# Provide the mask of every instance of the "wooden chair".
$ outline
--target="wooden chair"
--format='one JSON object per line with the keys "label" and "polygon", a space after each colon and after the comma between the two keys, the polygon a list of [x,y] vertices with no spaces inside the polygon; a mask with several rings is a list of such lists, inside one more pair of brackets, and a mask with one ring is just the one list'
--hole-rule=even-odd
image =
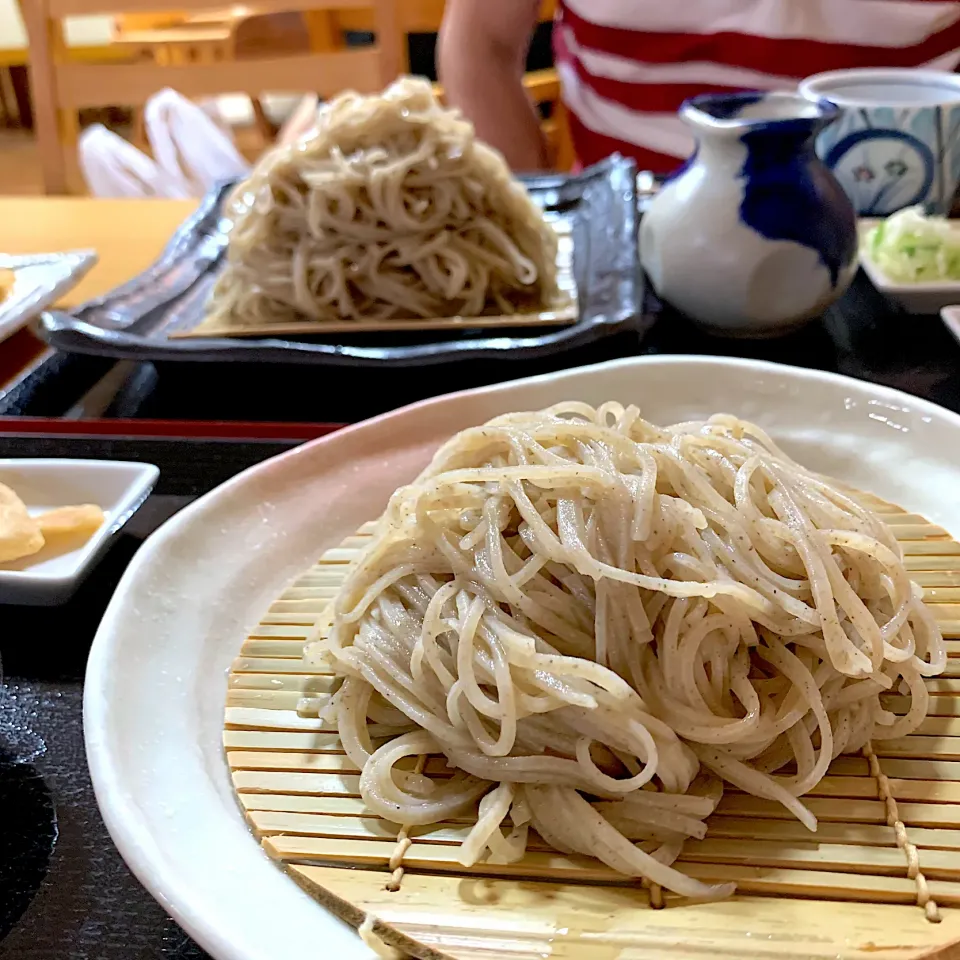
{"label": "wooden chair", "polygon": [[[569,171],[575,162],[566,111],[561,99],[559,79],[554,68],[529,72],[524,79],[524,84],[534,104],[551,104],[550,116],[541,124],[547,140],[552,166],[561,171]],[[369,3],[360,3],[331,5],[329,9],[305,11],[303,15],[311,38],[313,50],[344,49],[344,36],[349,32],[378,34],[375,15]],[[396,0],[395,26],[401,37],[393,45],[399,48],[401,72],[410,72],[408,37],[412,34],[438,32],[443,18],[444,0]],[[541,0],[540,23],[552,21],[555,11],[555,0]],[[442,87],[437,90],[442,96]]]}
{"label": "wooden chair", "polygon": [[188,13],[182,10],[165,11],[141,13],[141,12],[121,14],[115,19],[116,27],[120,32],[149,30],[153,30],[180,25],[187,19]]}
{"label": "wooden chair", "polygon": [[[369,3],[348,3],[340,4],[341,9],[311,10],[305,11],[304,15],[315,41],[349,32],[360,33],[376,33],[375,15]],[[403,72],[409,72],[410,66],[406,39],[410,34],[438,32],[442,21],[445,4],[444,0],[397,0],[396,28],[405,38],[401,45],[402,67]],[[556,5],[555,0],[541,0],[540,22],[553,21]]]}
{"label": "wooden chair", "polygon": [[[63,20],[70,16],[135,13],[155,8],[157,0],[30,0],[22,5],[30,43],[32,88],[35,108],[35,120],[45,192],[62,195],[76,179],[76,115],[80,109],[118,103],[139,107],[153,94],[168,85],[188,97],[202,97],[234,92],[257,96],[261,91],[311,89],[325,99],[349,87],[365,93],[378,91],[403,71],[402,37],[397,26],[397,0],[360,0],[374,14],[378,43],[372,47],[318,52],[312,49],[286,56],[263,56],[252,61],[226,59],[165,65],[149,61],[126,63],[80,63],[67,60],[63,42]],[[296,0],[263,0],[257,4],[257,13],[285,12],[296,6]],[[222,6],[222,0],[187,0],[178,6],[190,14]],[[315,9],[335,9],[358,4],[358,0],[301,0]]]}
{"label": "wooden chair", "polygon": [[[176,66],[194,63],[213,63],[232,60],[256,60],[264,57],[309,54],[312,48],[304,17],[298,12],[250,15],[229,10],[215,10],[191,17],[183,13],[117,17],[115,42],[131,50],[131,59],[148,60],[163,66]],[[250,96],[255,122],[265,148],[271,144],[278,131],[268,118],[259,97]],[[144,146],[143,112],[138,109],[135,113],[133,140],[139,146]]]}
{"label": "wooden chair", "polygon": [[[369,0],[359,0],[360,5],[287,14],[258,15],[246,7],[241,14],[234,8],[190,16],[182,12],[161,14],[155,26],[165,25],[163,29],[145,29],[151,26],[147,14],[138,18],[136,31],[127,30],[131,17],[124,17],[121,34],[128,42],[141,45],[150,50],[157,62],[171,64],[219,59],[246,59],[256,55],[259,46],[263,54],[270,51],[327,53],[346,50],[345,38],[348,33],[377,33],[375,12],[369,5]],[[560,98],[560,86],[555,69],[546,69],[527,73],[524,85],[537,105],[551,104],[550,116],[542,123],[553,167],[569,171],[574,159],[565,109]],[[409,39],[410,35],[435,33],[439,30],[444,10],[444,0],[397,0],[395,26],[400,35],[401,72],[410,72]],[[264,143],[269,143],[276,132],[257,98],[251,98],[256,124]],[[540,15],[540,23],[552,21],[554,14],[555,0],[543,0]]]}

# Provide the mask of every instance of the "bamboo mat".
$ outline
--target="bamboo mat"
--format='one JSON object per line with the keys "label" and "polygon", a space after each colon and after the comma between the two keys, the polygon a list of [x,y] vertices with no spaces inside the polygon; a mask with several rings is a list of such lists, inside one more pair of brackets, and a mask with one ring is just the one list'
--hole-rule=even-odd
{"label": "bamboo mat", "polygon": [[[903,547],[906,565],[943,630],[950,657],[943,675],[926,681],[932,696],[928,717],[913,736],[876,743],[861,755],[839,757],[806,802],[821,824],[812,835],[779,805],[727,788],[703,841],[688,841],[678,865],[687,874],[709,882],[736,880],[739,895],[725,902],[654,911],[650,907],[684,902],[672,894],[646,890],[595,860],[558,854],[534,837],[524,858],[516,864],[461,866],[455,850],[470,828],[469,819],[410,830],[410,843],[398,844],[398,827],[369,813],[359,795],[359,772],[342,750],[335,730],[316,716],[333,689],[333,677],[300,661],[305,637],[329,617],[328,606],[349,566],[370,539],[373,523],[328,552],[271,606],[246,640],[230,672],[223,743],[239,803],[262,848],[326,906],[356,927],[370,913],[380,938],[419,958],[581,957],[589,960],[776,957],[780,960],[837,957],[960,958],[960,946],[936,949],[960,940],[960,876],[960,546],[941,528],[872,496],[859,495],[870,507],[884,515]],[[441,777],[447,770],[444,758],[431,758],[427,769]],[[884,697],[895,713],[904,709],[904,697]]]}

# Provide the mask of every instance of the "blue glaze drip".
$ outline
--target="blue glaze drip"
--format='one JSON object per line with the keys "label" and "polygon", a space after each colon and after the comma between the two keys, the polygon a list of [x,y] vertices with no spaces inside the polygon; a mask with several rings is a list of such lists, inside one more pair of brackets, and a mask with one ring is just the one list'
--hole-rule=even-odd
{"label": "blue glaze drip", "polygon": [[743,223],[767,239],[791,241],[814,250],[830,274],[832,285],[836,287],[840,272],[855,258],[857,242],[855,216],[852,205],[836,181],[815,155],[812,141],[820,125],[814,121],[801,118],[758,123],[739,137],[747,149],[747,157],[741,171],[744,193],[739,215]]}

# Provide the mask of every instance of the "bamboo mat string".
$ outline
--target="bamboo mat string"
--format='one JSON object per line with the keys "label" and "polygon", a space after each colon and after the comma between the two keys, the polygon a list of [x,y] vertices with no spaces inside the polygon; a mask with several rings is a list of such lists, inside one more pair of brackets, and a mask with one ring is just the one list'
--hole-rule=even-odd
{"label": "bamboo mat string", "polygon": [[882,771],[879,760],[873,750],[872,742],[868,741],[863,750],[863,755],[867,758],[871,774],[877,782],[879,799],[883,801],[888,825],[894,829],[897,845],[903,852],[906,858],[908,877],[916,882],[917,890],[917,904],[924,908],[926,919],[931,922],[939,923],[942,919],[937,903],[930,895],[927,881],[920,868],[918,848],[909,840],[905,825],[900,817],[896,801],[892,794],[888,777]]}
{"label": "bamboo mat string", "polygon": [[[402,863],[404,856],[412,844],[412,840],[408,836],[407,825],[403,825],[398,833],[397,844],[389,860],[389,868],[392,872],[385,889],[390,892],[399,892],[405,870]],[[414,769],[414,774],[421,774],[426,764],[426,755],[420,754],[417,759]]]}

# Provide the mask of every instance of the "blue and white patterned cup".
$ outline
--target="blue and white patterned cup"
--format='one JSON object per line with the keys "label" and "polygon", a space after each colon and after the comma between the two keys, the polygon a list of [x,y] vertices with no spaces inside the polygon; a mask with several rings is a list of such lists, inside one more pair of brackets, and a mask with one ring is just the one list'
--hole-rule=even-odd
{"label": "blue and white patterned cup", "polygon": [[821,133],[816,144],[818,153],[843,186],[860,216],[885,216],[910,205],[923,204],[938,213],[948,213],[960,180],[960,75],[928,70],[900,69],[857,69],[822,73],[806,79],[800,85],[800,94],[811,100],[828,99],[842,108],[841,118]]}

